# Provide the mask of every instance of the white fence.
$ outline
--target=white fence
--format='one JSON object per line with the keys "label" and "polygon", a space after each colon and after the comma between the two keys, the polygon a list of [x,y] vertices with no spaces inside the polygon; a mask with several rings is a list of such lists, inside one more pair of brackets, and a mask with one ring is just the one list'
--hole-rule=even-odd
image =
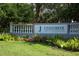
{"label": "white fence", "polygon": [[69,31],[70,29],[69,33],[72,34],[79,34],[79,23],[70,23],[69,26]]}
{"label": "white fence", "polygon": [[33,25],[31,24],[21,24],[23,23],[16,24],[10,23],[10,33],[21,34],[32,34],[33,32]]}

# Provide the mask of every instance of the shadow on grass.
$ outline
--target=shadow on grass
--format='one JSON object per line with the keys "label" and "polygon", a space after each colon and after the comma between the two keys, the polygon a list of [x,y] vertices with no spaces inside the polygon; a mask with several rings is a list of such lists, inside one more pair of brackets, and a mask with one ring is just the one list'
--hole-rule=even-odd
{"label": "shadow on grass", "polygon": [[23,42],[22,44],[26,44],[27,43],[28,45],[32,45],[39,44],[45,46],[50,46],[54,48],[61,49],[65,50],[65,51],[78,52],[79,52],[79,48],[78,50],[67,49],[65,48],[61,48],[51,42]]}
{"label": "shadow on grass", "polygon": [[59,47],[51,42],[46,41],[44,42],[27,42],[23,41],[25,42],[20,41],[22,42],[17,42],[17,44],[27,44],[31,46],[37,44],[39,44],[45,46],[51,46],[53,48],[62,49],[66,51],[77,52],[79,52],[79,49],[77,50],[70,49],[64,48]]}

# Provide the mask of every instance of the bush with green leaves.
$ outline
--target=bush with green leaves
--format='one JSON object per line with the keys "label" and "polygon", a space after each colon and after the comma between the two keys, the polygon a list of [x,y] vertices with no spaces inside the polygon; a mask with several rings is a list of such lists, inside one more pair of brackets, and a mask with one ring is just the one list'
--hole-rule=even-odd
{"label": "bush with green leaves", "polygon": [[55,43],[54,44],[61,48],[64,48],[65,44],[65,41],[63,40],[57,39],[59,40],[54,41]]}
{"label": "bush with green leaves", "polygon": [[5,33],[1,33],[3,34],[0,34],[0,41],[13,41],[18,40],[16,39],[18,38],[13,35]]}
{"label": "bush with green leaves", "polygon": [[73,50],[79,50],[79,39],[75,37],[73,38],[71,38],[67,40],[65,40],[61,37],[57,35],[57,36],[49,38],[48,41],[53,43],[55,45],[61,48]]}
{"label": "bush with green leaves", "polygon": [[75,50],[79,50],[79,39],[75,37],[70,39],[66,42],[65,47],[66,49]]}

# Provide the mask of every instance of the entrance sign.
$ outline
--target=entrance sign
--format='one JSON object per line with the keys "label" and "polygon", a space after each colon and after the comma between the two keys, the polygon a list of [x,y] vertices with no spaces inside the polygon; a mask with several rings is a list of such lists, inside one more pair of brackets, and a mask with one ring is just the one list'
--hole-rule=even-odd
{"label": "entrance sign", "polygon": [[79,38],[79,23],[38,23],[34,24],[20,23],[10,23],[10,33],[17,35],[31,35],[29,36],[37,34],[40,35],[45,35],[52,36],[57,35],[61,35],[67,38],[68,37],[78,36]]}
{"label": "entrance sign", "polygon": [[68,29],[67,24],[36,24],[34,27],[34,33],[41,34],[67,34],[68,31],[66,30]]}

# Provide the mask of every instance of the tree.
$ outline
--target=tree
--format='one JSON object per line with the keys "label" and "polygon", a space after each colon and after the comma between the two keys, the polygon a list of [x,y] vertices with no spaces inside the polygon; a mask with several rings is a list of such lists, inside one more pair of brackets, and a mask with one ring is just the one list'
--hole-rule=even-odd
{"label": "tree", "polygon": [[[79,4],[77,3],[71,4],[73,3],[63,3],[65,4],[61,3],[56,3],[58,4],[54,3],[47,3],[43,4],[45,3],[41,4],[43,3],[38,4],[40,3],[34,5],[36,5],[36,18],[37,16],[36,20],[35,18],[36,22],[46,23],[50,23],[57,22],[55,23],[60,22],[71,22],[73,20],[77,22],[79,22],[78,18],[79,20],[79,11],[78,13],[79,9]],[[46,12],[45,13],[45,11],[46,11]]]}
{"label": "tree", "polygon": [[[69,4],[68,8],[63,11],[61,15],[62,15],[62,19],[63,18],[66,20],[67,20],[67,22],[69,21],[70,23],[72,19],[75,21],[79,22],[78,18],[79,20],[79,11],[78,13],[79,9],[79,4],[73,3],[75,4],[71,3],[73,4]],[[66,22],[66,21],[65,21],[65,22]]]}
{"label": "tree", "polygon": [[68,7],[68,4],[61,4],[57,3],[59,4],[51,3],[42,3],[44,4],[40,3],[38,3],[34,4],[35,7],[33,8],[36,8],[36,12],[35,10],[36,14],[36,19],[35,17],[36,22],[51,23],[49,22],[53,23],[51,22],[56,22],[61,21],[61,15],[62,11]]}
{"label": "tree", "polygon": [[31,8],[33,8],[31,4],[0,4],[0,28],[9,28],[9,23],[12,22],[27,22],[28,23],[32,22],[34,16],[33,9]]}

